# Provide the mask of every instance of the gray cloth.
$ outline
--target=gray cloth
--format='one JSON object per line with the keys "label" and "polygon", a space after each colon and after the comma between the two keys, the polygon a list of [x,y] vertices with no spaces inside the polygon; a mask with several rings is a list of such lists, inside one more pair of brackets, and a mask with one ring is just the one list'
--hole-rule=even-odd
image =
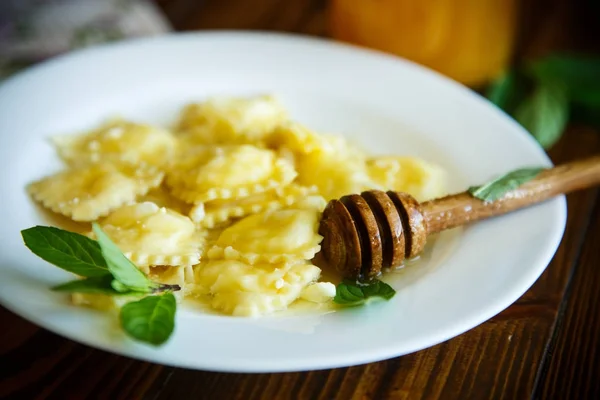
{"label": "gray cloth", "polygon": [[0,3],[0,78],[6,77],[30,65],[69,51],[74,49],[127,38],[164,34],[172,28],[155,4],[145,0],[3,0]]}

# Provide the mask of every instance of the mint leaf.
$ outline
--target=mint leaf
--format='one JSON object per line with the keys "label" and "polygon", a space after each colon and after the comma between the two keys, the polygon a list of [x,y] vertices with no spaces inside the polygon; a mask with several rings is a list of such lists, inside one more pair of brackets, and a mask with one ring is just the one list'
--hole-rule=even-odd
{"label": "mint leaf", "polygon": [[130,291],[131,289],[117,280],[113,279],[110,284],[111,286],[116,292],[121,293],[126,293]]}
{"label": "mint leaf", "polygon": [[598,108],[586,107],[579,105],[572,105],[571,112],[571,118],[572,122],[577,123],[584,124],[595,128],[600,130],[600,113],[598,110]]}
{"label": "mint leaf", "polygon": [[560,84],[544,82],[540,82],[539,86],[535,90],[531,96],[521,103],[515,112],[515,117],[520,124],[530,132],[545,149],[549,148],[560,138],[569,118],[569,102],[566,90],[564,86]]}
{"label": "mint leaf", "polygon": [[544,168],[538,167],[534,167],[532,168],[526,168],[518,169],[497,178],[483,185],[469,188],[468,190],[471,195],[479,199],[487,202],[491,202],[501,198],[503,196],[508,192],[535,178]]}
{"label": "mint leaf", "polygon": [[485,96],[494,104],[503,110],[507,110],[513,98],[518,90],[516,74],[513,72],[509,72],[504,74],[492,83]]}
{"label": "mint leaf", "polygon": [[382,281],[377,280],[372,283],[366,286],[362,287],[363,292],[367,298],[370,297],[375,297],[375,296],[383,298],[387,300],[391,299],[396,293],[394,289],[390,286]]}
{"label": "mint leaf", "polygon": [[530,78],[517,69],[513,69],[500,76],[490,84],[485,94],[487,99],[510,115],[512,115],[517,107],[526,97],[532,86]]}
{"label": "mint leaf", "polygon": [[176,301],[173,293],[168,293],[158,296],[148,296],[138,301],[128,303],[121,308],[120,317],[122,328],[133,338],[157,346],[166,342],[173,332],[175,324]]}
{"label": "mint leaf", "polygon": [[52,290],[57,291],[73,293],[92,293],[114,295],[124,294],[126,293],[119,292],[112,288],[111,283],[113,279],[109,274],[101,277],[94,277],[75,280],[53,287]]}
{"label": "mint leaf", "polygon": [[362,304],[365,299],[365,295],[362,290],[362,289],[357,286],[351,282],[344,281],[336,287],[336,294],[334,298],[334,302],[341,304]]}
{"label": "mint leaf", "polygon": [[560,82],[567,88],[571,101],[594,107],[600,106],[600,57],[587,55],[563,54],[555,54],[529,64],[527,68],[530,74],[540,81],[549,82]]}
{"label": "mint leaf", "polygon": [[125,256],[100,227],[97,223],[93,223],[92,227],[95,234],[103,256],[110,271],[115,279],[122,285],[112,286],[115,290],[120,292],[126,288],[134,291],[148,293],[158,285],[148,279],[145,274],[141,271]]}
{"label": "mint leaf", "polygon": [[494,81],[490,86],[485,96],[494,104],[503,109],[504,109],[508,101],[511,92],[514,90],[515,80],[514,74],[511,72],[509,72],[504,74]]}
{"label": "mint leaf", "polygon": [[86,278],[72,281],[53,287],[52,290],[71,293],[91,293],[109,295],[157,293],[167,292],[161,295],[149,296],[138,301],[127,303],[121,310],[120,319],[123,328],[132,338],[155,345],[163,344],[173,332],[175,323],[176,301],[171,291],[180,290],[179,285],[163,284],[150,281],[119,249],[110,239],[97,223],[91,224],[98,241],[90,239],[85,236],[57,228],[37,226],[22,231],[24,242],[31,251],[43,259],[57,266]]}
{"label": "mint leaf", "polygon": [[37,226],[28,229],[22,230],[21,233],[26,246],[35,254],[46,261],[56,266],[65,270],[84,277],[98,277],[111,274],[103,257],[100,247],[97,242],[83,235],[52,227],[41,226]]}
{"label": "mint leaf", "polygon": [[345,280],[336,287],[336,294],[333,301],[338,304],[348,306],[356,306],[365,304],[369,298],[378,297],[388,300],[394,296],[396,292],[392,287],[382,281],[376,280],[366,283],[358,283],[347,280]]}

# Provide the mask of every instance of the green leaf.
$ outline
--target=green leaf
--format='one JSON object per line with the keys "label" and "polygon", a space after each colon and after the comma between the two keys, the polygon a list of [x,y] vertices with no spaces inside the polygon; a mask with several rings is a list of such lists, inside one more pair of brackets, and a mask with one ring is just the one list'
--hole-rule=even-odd
{"label": "green leaf", "polygon": [[591,108],[595,109],[595,112],[600,112],[600,89],[594,90],[591,89],[586,91],[582,90],[578,92],[576,96],[575,95],[571,95],[570,99],[572,103],[582,105]]}
{"label": "green leaf", "polygon": [[341,305],[350,306],[356,306],[365,304],[368,299],[373,297],[377,297],[389,300],[396,294],[395,290],[387,284],[378,280],[374,280],[367,283],[358,283],[347,280],[345,280],[336,287],[336,294],[334,298],[334,302]]}
{"label": "green leaf", "polygon": [[485,95],[491,102],[509,114],[512,115],[515,109],[523,100],[531,87],[531,80],[522,74],[519,70],[513,69],[500,76],[489,86]]}
{"label": "green leaf", "polygon": [[519,123],[531,133],[544,148],[549,148],[560,138],[565,127],[568,121],[569,111],[569,103],[566,90],[563,85],[545,82],[541,82],[532,95],[528,98],[519,106],[515,112],[515,117]]}
{"label": "green leaf", "polygon": [[123,285],[111,286],[118,291],[124,290],[125,287],[133,291],[149,293],[158,285],[148,279],[145,274],[141,271],[125,256],[100,227],[97,223],[93,223],[92,227],[109,270],[117,281]]}
{"label": "green leaf", "polygon": [[126,293],[131,290],[131,289],[117,280],[113,279],[111,282],[111,286],[116,292],[121,293]]}
{"label": "green leaf", "polygon": [[529,64],[527,69],[538,81],[561,83],[567,88],[570,100],[589,106],[596,107],[600,107],[600,57],[588,55],[560,54],[555,54]]}
{"label": "green leaf", "polygon": [[159,296],[148,296],[138,301],[128,303],[121,308],[120,318],[122,327],[132,338],[157,346],[162,344],[168,340],[174,329],[175,324],[176,302],[174,295],[170,292]]}
{"label": "green leaf", "polygon": [[504,74],[497,79],[491,84],[486,93],[486,96],[489,100],[500,108],[504,109],[507,103],[507,101],[514,87],[515,81],[514,74],[510,71]]}
{"label": "green leaf", "polygon": [[585,107],[580,105],[572,105],[571,112],[571,122],[587,125],[600,130],[600,111],[597,109],[589,107]]}
{"label": "green leaf", "polygon": [[514,72],[509,72],[504,74],[492,83],[487,92],[486,97],[493,103],[497,106],[502,109],[506,109],[514,92],[516,91],[516,78]]}
{"label": "green leaf", "polygon": [[396,293],[394,289],[390,286],[382,281],[377,280],[371,284],[362,287],[363,292],[367,298],[372,297],[379,297],[383,298],[387,300],[391,299]]}
{"label": "green leaf", "polygon": [[115,291],[111,285],[113,277],[109,275],[104,275],[106,276],[81,279],[72,281],[53,287],[52,290],[57,291],[73,293],[94,293],[110,295],[115,295],[124,294],[126,293]]}
{"label": "green leaf", "polygon": [[483,185],[469,188],[469,193],[473,196],[487,202],[491,202],[501,198],[508,192],[517,188],[523,184],[535,178],[544,168],[538,167],[534,167],[532,168],[526,168],[518,169],[497,178]]}
{"label": "green leaf", "polygon": [[46,261],[56,266],[65,270],[84,277],[96,277],[105,276],[111,274],[103,257],[100,247],[97,242],[83,235],[52,227],[37,226],[28,229],[22,230],[21,233],[26,246],[35,254]]}

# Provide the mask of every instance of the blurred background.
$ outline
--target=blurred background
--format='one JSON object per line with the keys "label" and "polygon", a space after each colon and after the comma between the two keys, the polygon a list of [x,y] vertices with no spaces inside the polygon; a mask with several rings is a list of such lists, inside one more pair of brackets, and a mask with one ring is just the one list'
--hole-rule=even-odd
{"label": "blurred background", "polygon": [[550,148],[561,136],[568,122],[600,127],[600,1],[595,0],[268,0],[0,0],[0,78],[9,76],[27,66],[74,49],[132,37],[159,35],[174,31],[191,31],[211,29],[238,29],[280,31],[319,36],[389,52],[427,66],[480,92],[526,127],[545,148]]}

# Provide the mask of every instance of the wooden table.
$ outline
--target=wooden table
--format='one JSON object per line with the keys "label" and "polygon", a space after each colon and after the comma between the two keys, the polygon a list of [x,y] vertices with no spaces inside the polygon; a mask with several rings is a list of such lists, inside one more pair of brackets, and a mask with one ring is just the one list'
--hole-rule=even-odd
{"label": "wooden table", "polygon": [[[551,264],[532,288],[507,310],[461,336],[420,352],[382,362],[347,368],[301,373],[267,374],[230,374],[195,371],[136,361],[90,348],[62,338],[30,323],[0,307],[0,398],[29,399],[80,399],[95,398],[118,399],[286,399],[520,399],[533,398],[556,399],[600,399],[600,263],[600,201],[597,190],[588,190],[568,196],[568,222],[563,241]],[[324,2],[320,0],[255,0],[249,8],[249,0],[160,0],[160,4],[176,27],[182,29],[217,28],[254,28],[324,34]],[[600,135],[591,129],[573,126],[549,154],[558,163],[600,152]],[[558,31],[551,29],[538,36],[544,44]],[[554,1],[560,6],[548,15],[560,14],[564,1]],[[541,47],[530,40],[528,46],[536,50]],[[541,28],[552,26],[546,19]]]}

